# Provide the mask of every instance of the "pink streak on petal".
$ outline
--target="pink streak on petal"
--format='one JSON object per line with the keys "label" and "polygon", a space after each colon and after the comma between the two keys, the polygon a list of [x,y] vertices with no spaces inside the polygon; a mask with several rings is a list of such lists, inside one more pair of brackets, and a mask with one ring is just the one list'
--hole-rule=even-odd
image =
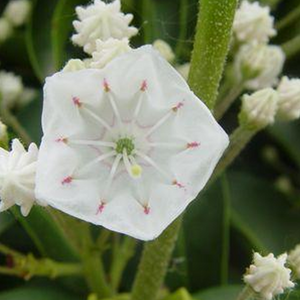
{"label": "pink streak on petal", "polygon": [[102,213],[105,207],[105,203],[103,202],[101,202],[97,210],[97,214],[96,212],[97,215]]}
{"label": "pink streak on petal", "polygon": [[200,146],[200,143],[195,141],[193,142],[187,143],[187,148],[195,148]]}
{"label": "pink streak on petal", "polygon": [[72,100],[75,106],[80,107],[82,106],[82,103],[78,97],[73,97]]}

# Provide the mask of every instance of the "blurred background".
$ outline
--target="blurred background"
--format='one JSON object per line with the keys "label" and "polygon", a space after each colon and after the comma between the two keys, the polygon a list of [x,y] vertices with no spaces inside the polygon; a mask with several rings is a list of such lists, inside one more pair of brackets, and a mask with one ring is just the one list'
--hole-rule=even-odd
{"label": "blurred background", "polygon": [[[185,213],[183,226],[169,270],[166,285],[171,291],[183,286],[202,300],[211,299],[212,293],[216,293],[215,299],[221,299],[240,289],[242,275],[251,261],[253,251],[259,251],[264,254],[271,252],[277,255],[290,250],[300,242],[300,120],[288,123],[278,123],[257,135],[247,148],[223,177],[201,196],[201,200],[193,202]],[[15,108],[14,113],[38,145],[42,135],[40,123],[42,104],[42,90],[45,77],[61,69],[69,58],[85,58],[81,49],[72,45],[70,38],[73,31],[72,22],[76,17],[74,8],[78,5],[86,5],[90,1],[76,0],[34,0],[31,16],[26,25],[15,29],[12,36],[0,46],[0,69],[12,72],[22,77],[24,85],[37,91],[35,99],[21,108]],[[181,64],[189,61],[192,48],[198,7],[198,0],[122,0],[123,10],[134,14],[133,25],[141,31],[132,41],[133,46],[139,46],[145,43],[152,43],[157,39],[162,39],[170,44],[176,54],[176,63]],[[16,218],[9,212],[0,214],[0,242],[26,254],[30,252],[39,257],[48,256],[59,261],[73,260],[63,250],[60,237],[52,234],[51,227],[51,219],[41,210],[35,207],[26,221],[20,216]],[[78,278],[64,279],[32,279],[27,281],[22,278],[0,275],[0,300],[39,300],[86,299],[87,291],[84,281]],[[272,13],[278,21],[299,6],[299,0],[260,0],[272,7]],[[291,39],[300,35],[300,18],[280,31],[270,43],[285,46]],[[141,251],[140,243],[128,266],[120,290],[129,291]],[[292,77],[300,77],[300,50],[290,54],[282,74]],[[221,121],[222,125],[229,134],[237,125],[237,116],[241,101],[237,101]],[[1,265],[9,265],[9,257],[1,256]],[[111,254],[109,248],[105,254],[105,262],[109,265]],[[29,234],[32,226],[39,229],[39,235]],[[289,296],[291,300],[300,299],[300,292]],[[0,0],[0,14],[8,1]],[[37,239],[43,239],[43,245],[39,247]],[[101,228],[92,228],[97,232]],[[285,294],[281,299],[287,299]]]}

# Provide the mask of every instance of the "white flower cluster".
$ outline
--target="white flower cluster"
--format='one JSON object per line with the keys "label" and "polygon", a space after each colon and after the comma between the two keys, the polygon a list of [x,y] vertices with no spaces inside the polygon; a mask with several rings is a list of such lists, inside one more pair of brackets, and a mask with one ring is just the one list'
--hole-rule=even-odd
{"label": "white flower cluster", "polygon": [[[111,3],[107,3],[101,0],[94,0],[93,3],[85,7],[80,6],[76,7],[76,12],[79,20],[74,21],[73,25],[77,33],[72,36],[72,40],[74,44],[81,46],[86,53],[92,56],[85,64],[85,68],[102,68],[109,62],[117,56],[130,50],[129,39],[133,36],[137,34],[138,30],[134,27],[129,25],[133,18],[133,14],[126,14],[122,13],[120,0],[115,0]],[[74,69],[68,67],[67,70]],[[76,66],[79,67],[78,61]]]}
{"label": "white flower cluster", "polygon": [[271,300],[275,296],[283,293],[286,289],[294,287],[294,284],[291,280],[291,270],[285,266],[287,259],[287,254],[282,254],[276,258],[272,253],[266,256],[262,256],[258,253],[254,253],[253,260],[253,264],[251,264],[244,276],[244,282],[250,286],[262,299]]}
{"label": "white flower cluster", "polygon": [[299,244],[291,251],[290,252],[288,256],[288,262],[290,266],[293,271],[293,273],[296,279],[300,279],[300,244]]}
{"label": "white flower cluster", "polygon": [[0,43],[4,42],[5,41],[10,37],[12,33],[14,28],[17,27],[24,25],[28,18],[31,11],[31,4],[30,0],[12,0],[8,2],[7,6],[6,6],[2,17],[0,17]]}
{"label": "white flower cluster", "polygon": [[24,87],[21,77],[16,75],[11,72],[7,72],[2,70],[0,73],[0,96],[2,104],[5,108],[10,109],[16,107],[25,105],[29,103],[36,95],[36,91],[33,89]]}

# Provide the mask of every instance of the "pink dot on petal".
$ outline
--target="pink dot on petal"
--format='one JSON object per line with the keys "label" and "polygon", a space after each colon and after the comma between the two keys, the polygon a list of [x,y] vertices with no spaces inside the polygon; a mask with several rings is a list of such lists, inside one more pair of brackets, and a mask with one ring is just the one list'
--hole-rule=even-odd
{"label": "pink dot on petal", "polygon": [[97,215],[102,213],[105,207],[105,203],[103,202],[102,201],[98,207],[96,215],[97,213]]}
{"label": "pink dot on petal", "polygon": [[64,178],[61,183],[63,184],[61,185],[70,184],[73,180],[74,179],[70,176],[67,176],[69,177]]}
{"label": "pink dot on petal", "polygon": [[149,206],[145,206],[147,207],[144,207],[144,213],[147,215],[149,215],[150,211],[150,207]]}
{"label": "pink dot on petal", "polygon": [[179,102],[179,103],[175,105],[172,109],[175,113],[176,112],[185,105],[184,104],[183,102]]}
{"label": "pink dot on petal", "polygon": [[185,186],[181,183],[176,180],[174,180],[173,183],[173,185],[175,185],[180,188],[185,188]]}
{"label": "pink dot on petal", "polygon": [[109,92],[110,90],[109,84],[108,83],[106,79],[103,80],[103,85],[105,92]]}
{"label": "pink dot on petal", "polygon": [[79,98],[77,97],[73,97],[72,100],[75,106],[80,107],[82,106],[82,104]]}
{"label": "pink dot on petal", "polygon": [[55,140],[57,143],[67,143],[68,141],[68,139],[66,138],[59,138]]}

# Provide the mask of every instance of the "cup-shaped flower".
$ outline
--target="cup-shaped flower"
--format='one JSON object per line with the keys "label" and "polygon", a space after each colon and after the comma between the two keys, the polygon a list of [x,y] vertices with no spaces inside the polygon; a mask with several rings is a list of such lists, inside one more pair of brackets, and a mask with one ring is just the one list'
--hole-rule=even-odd
{"label": "cup-shaped flower", "polygon": [[300,279],[300,244],[299,244],[291,251],[290,252],[288,256],[288,262],[293,271],[293,273],[296,279]]}
{"label": "cup-shaped flower", "polygon": [[94,0],[94,2],[86,7],[82,7],[80,6],[76,7],[76,12],[79,19],[73,22],[73,25],[77,33],[72,36],[72,41],[83,48],[86,53],[91,54],[96,50],[96,40],[101,39],[99,40],[105,41],[111,38],[120,39],[125,38],[129,38],[137,34],[138,30],[134,27],[129,25],[133,18],[133,14],[125,14],[121,12],[121,5],[120,0],[116,0],[111,3],[106,3],[101,0]]}
{"label": "cup-shaped flower", "polygon": [[284,76],[281,80],[277,88],[277,90],[279,95],[278,108],[277,116],[279,119],[289,121],[297,119],[300,117],[300,78],[290,79],[288,77]]}
{"label": "cup-shaped flower", "polygon": [[258,130],[263,128],[274,123],[277,111],[278,105],[278,93],[274,89],[270,88],[265,88],[267,89],[260,90],[250,95],[245,94],[242,98],[242,106],[241,111],[239,115],[239,120],[241,125],[250,129]]}
{"label": "cup-shaped flower", "polygon": [[92,54],[93,59],[92,60],[90,64],[91,69],[92,68],[102,68],[108,63],[116,57],[131,50],[130,46],[129,45],[129,41],[127,38],[119,39],[115,39],[111,38],[105,41],[99,40],[96,41],[96,49]]}
{"label": "cup-shaped flower", "polygon": [[36,162],[38,153],[38,147],[33,143],[28,147],[28,153],[18,139],[14,139],[12,143],[12,148],[10,152],[0,148],[0,196],[1,200],[0,207],[0,211],[4,211],[16,204],[21,207],[21,213],[25,216],[27,216],[35,201],[34,191],[35,183]]}
{"label": "cup-shaped flower", "polygon": [[268,6],[264,7],[260,6],[259,2],[255,2],[251,3],[244,0],[236,12],[234,21],[233,26],[233,30],[238,41],[249,43],[256,42],[260,43],[264,42],[268,42],[269,38],[277,34],[274,28],[274,18],[270,14],[270,9]]}
{"label": "cup-shaped flower", "polygon": [[147,240],[157,237],[186,207],[197,195],[207,182],[215,166],[228,143],[228,137],[214,119],[209,110],[190,90],[183,78],[149,45],[128,52],[116,58],[102,69],[88,69],[70,73],[64,72],[56,74],[46,80],[42,126],[44,133],[39,154],[37,170],[36,196],[50,205],[76,217],[140,239]]}
{"label": "cup-shaped flower", "polygon": [[247,44],[241,47],[236,57],[235,62],[235,68],[238,80],[243,82],[243,83],[247,89],[256,90],[272,86],[276,84],[279,76],[282,70],[285,59],[285,56],[282,50],[279,46],[260,44],[255,45]]}
{"label": "cup-shaped flower", "polygon": [[7,20],[14,26],[20,26],[24,24],[27,20],[29,16],[31,9],[31,1],[27,0],[12,0],[10,1],[9,1],[4,11],[4,15]]}
{"label": "cup-shaped flower", "polygon": [[258,253],[254,253],[253,260],[253,264],[249,268],[244,276],[245,283],[251,286],[255,292],[259,293],[260,296],[264,299],[271,300],[275,296],[283,293],[285,289],[294,287],[294,283],[290,279],[291,270],[285,266],[287,258],[287,254],[282,254],[277,258],[271,253],[264,257]]}

